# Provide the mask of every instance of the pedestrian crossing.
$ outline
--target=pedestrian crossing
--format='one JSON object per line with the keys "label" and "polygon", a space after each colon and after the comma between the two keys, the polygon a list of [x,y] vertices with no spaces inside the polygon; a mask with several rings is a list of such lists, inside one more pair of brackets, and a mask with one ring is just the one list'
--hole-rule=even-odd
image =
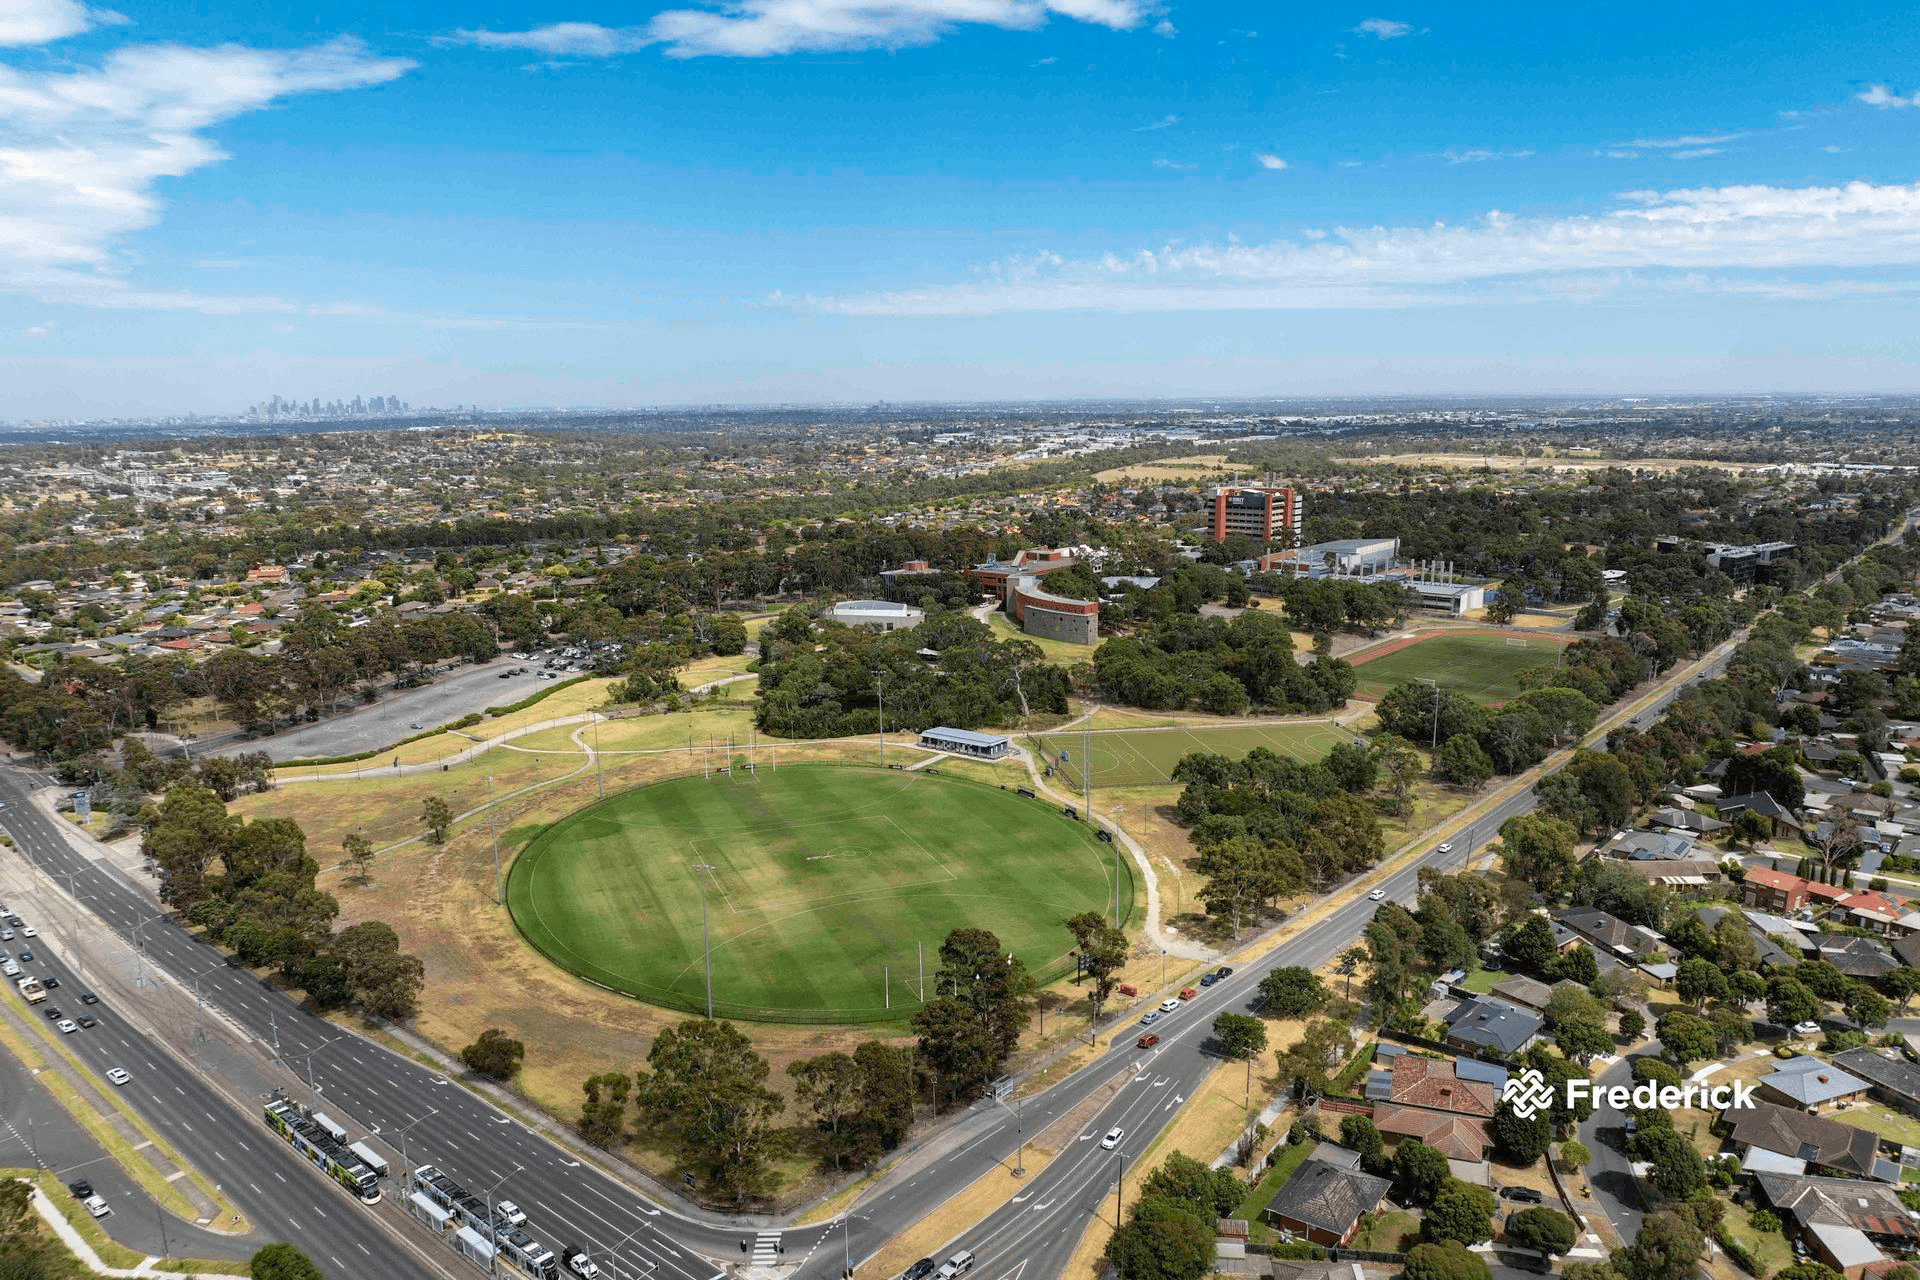
{"label": "pedestrian crossing", "polygon": [[751,1261],[755,1265],[772,1265],[776,1263],[779,1255],[779,1244],[781,1233],[776,1231],[758,1233],[755,1238]]}

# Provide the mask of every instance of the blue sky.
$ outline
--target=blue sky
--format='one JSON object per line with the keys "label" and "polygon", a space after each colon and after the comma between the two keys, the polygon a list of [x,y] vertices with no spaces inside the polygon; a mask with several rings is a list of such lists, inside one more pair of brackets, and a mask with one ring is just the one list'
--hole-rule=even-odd
{"label": "blue sky", "polygon": [[397,394],[415,403],[580,404],[1525,391],[1920,390],[1913,289],[1920,280],[1920,29],[1889,4],[1619,6],[1366,4],[1286,7],[1108,0],[761,0],[705,7],[433,3],[387,12],[317,0],[292,16],[221,1],[86,8],[79,0],[0,0],[0,419],[233,410],[265,397]]}

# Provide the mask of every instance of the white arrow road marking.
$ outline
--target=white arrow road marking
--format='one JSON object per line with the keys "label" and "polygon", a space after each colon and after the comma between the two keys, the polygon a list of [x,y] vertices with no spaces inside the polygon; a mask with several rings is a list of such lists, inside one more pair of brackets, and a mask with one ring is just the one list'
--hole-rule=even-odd
{"label": "white arrow road marking", "polygon": [[1027,1260],[1023,1259],[1014,1269],[1008,1272],[1004,1273],[1000,1280],[1018,1280],[1022,1275],[1027,1264]]}

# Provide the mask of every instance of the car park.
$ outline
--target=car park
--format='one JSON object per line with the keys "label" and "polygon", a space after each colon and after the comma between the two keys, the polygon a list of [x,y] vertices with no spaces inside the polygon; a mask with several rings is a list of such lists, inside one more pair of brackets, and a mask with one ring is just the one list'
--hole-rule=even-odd
{"label": "car park", "polygon": [[130,1074],[125,1069],[117,1067],[107,1070],[106,1075],[107,1079],[117,1086],[125,1086],[131,1079]]}
{"label": "car park", "polygon": [[82,1201],[83,1205],[92,1217],[99,1219],[110,1215],[113,1211],[103,1198],[96,1194],[87,1197]]}
{"label": "car park", "polygon": [[1137,1047],[1141,1049],[1150,1049],[1156,1046],[1160,1041],[1160,1037],[1156,1034],[1142,1034],[1137,1041]]}
{"label": "car park", "polygon": [[1111,1150],[1116,1148],[1124,1138],[1126,1132],[1122,1127],[1116,1126],[1108,1131],[1101,1140],[1102,1149]]}

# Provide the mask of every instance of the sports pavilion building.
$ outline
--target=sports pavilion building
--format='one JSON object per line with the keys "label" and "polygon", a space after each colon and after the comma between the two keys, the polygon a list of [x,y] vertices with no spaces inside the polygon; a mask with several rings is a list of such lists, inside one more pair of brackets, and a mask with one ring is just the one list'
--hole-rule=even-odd
{"label": "sports pavilion building", "polygon": [[985,734],[953,727],[933,727],[922,732],[919,741],[921,747],[959,755],[996,759],[1006,756],[1010,749],[1010,738],[1006,735]]}

